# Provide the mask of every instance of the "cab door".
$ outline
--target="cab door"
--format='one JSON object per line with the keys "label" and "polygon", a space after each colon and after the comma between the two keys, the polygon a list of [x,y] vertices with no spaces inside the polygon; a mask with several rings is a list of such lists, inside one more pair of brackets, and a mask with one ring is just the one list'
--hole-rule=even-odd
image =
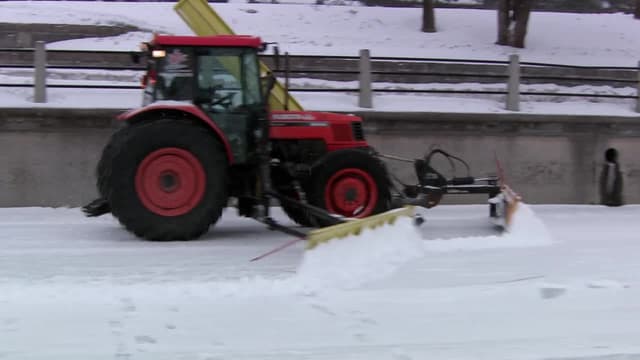
{"label": "cab door", "polygon": [[262,106],[262,99],[257,58],[255,50],[242,48],[211,48],[207,49],[196,49],[197,59],[196,69],[197,79],[195,88],[196,94],[193,101],[205,111],[224,133],[230,143],[234,158],[234,162],[239,164],[247,162],[250,158],[255,148],[253,138],[256,125],[254,109],[258,106]]}

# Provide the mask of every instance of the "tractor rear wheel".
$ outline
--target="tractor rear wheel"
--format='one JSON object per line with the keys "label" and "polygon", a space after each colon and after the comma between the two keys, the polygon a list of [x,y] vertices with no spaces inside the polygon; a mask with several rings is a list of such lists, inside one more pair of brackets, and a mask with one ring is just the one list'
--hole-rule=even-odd
{"label": "tractor rear wheel", "polygon": [[[353,218],[363,218],[383,212],[390,209],[390,194],[389,183],[386,169],[380,160],[363,150],[347,149],[332,152],[326,155],[312,170],[309,186],[310,190],[308,197],[311,204],[324,209],[331,213]],[[329,225],[318,219],[318,224],[322,226]]]}
{"label": "tractor rear wheel", "polygon": [[206,232],[220,217],[227,201],[227,187],[228,165],[225,150],[217,139],[206,129],[187,121],[168,118],[133,127],[127,131],[113,155],[111,174],[108,182],[110,187],[108,198],[113,214],[125,228],[140,237],[152,240],[187,240],[197,238]]}

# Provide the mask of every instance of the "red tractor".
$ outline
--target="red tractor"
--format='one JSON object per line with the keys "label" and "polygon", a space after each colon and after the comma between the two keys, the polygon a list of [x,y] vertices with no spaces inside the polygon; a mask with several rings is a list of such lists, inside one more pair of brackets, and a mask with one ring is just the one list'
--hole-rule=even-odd
{"label": "red tractor", "polygon": [[[97,186],[101,197],[83,208],[89,217],[110,212],[130,231],[140,237],[152,240],[192,239],[204,234],[218,219],[232,198],[240,215],[254,218],[276,229],[300,236],[304,234],[277,224],[269,215],[269,207],[277,200],[290,218],[301,225],[315,227],[340,223],[346,218],[363,218],[409,203],[432,206],[438,202],[441,195],[450,192],[488,193],[491,197],[501,192],[496,178],[476,179],[469,176],[447,180],[428,165],[432,154],[450,155],[438,150],[424,159],[414,160],[420,184],[404,187],[402,191],[391,193],[394,186],[380,156],[365,141],[361,119],[355,116],[320,112],[294,111],[268,111],[268,95],[275,81],[272,75],[261,79],[258,55],[265,47],[260,38],[248,36],[156,36],[146,49],[148,69],[144,79],[145,93],[144,107],[121,114],[122,127],[111,136],[97,167]],[[494,205],[491,216],[499,216]]]}

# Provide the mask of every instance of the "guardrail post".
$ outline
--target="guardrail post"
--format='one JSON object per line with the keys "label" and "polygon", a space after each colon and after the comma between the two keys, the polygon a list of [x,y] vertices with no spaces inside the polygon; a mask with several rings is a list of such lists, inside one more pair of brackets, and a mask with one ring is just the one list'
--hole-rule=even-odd
{"label": "guardrail post", "polygon": [[636,108],[636,112],[640,113],[640,60],[638,63],[637,75],[638,77],[637,90]]}
{"label": "guardrail post", "polygon": [[510,111],[520,111],[520,96],[519,92],[520,80],[520,72],[519,55],[515,54],[511,54],[509,58],[508,73],[509,78],[508,79],[507,91],[508,91],[506,103],[506,109]]}
{"label": "guardrail post", "polygon": [[373,108],[372,101],[372,83],[371,70],[370,51],[367,49],[361,49],[359,55],[359,107],[366,108]]}
{"label": "guardrail post", "polygon": [[46,103],[46,58],[45,41],[38,41],[35,43],[34,56],[34,102],[39,103]]}

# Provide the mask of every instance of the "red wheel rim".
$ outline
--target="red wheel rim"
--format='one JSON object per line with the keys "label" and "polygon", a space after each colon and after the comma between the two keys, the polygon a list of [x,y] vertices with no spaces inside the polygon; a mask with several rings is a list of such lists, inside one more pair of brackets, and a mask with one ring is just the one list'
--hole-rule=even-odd
{"label": "red wheel rim", "polygon": [[153,152],[146,156],[137,169],[135,180],[136,192],[143,205],[152,212],[164,216],[178,216],[186,214],[198,205],[204,196],[206,178],[204,170],[199,160],[188,151],[177,148],[163,148]]}
{"label": "red wheel rim", "polygon": [[327,183],[325,190],[325,203],[328,211],[344,216],[361,218],[372,214],[378,198],[377,186],[373,178],[365,171],[355,168],[348,168],[340,171],[331,176]]}

